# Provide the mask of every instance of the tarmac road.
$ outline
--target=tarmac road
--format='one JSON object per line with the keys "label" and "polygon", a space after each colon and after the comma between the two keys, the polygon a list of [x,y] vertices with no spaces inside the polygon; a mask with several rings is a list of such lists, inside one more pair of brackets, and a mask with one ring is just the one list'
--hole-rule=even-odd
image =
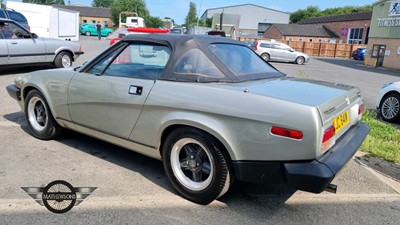
{"label": "tarmac road", "polygon": [[[2,71],[0,77],[0,129],[0,224],[227,224],[386,224],[400,224],[400,192],[399,183],[377,173],[352,159],[333,183],[338,185],[338,194],[324,192],[318,195],[297,191],[281,186],[238,184],[222,198],[207,206],[196,205],[182,198],[174,191],[163,170],[161,162],[80,134],[69,132],[60,139],[52,141],[43,141],[33,138],[29,133],[24,117],[15,101],[8,96],[4,86],[12,83],[18,73],[29,71],[36,68],[27,68],[20,70]],[[363,68],[356,63],[354,68],[342,65],[349,65],[355,61],[338,59],[314,59],[306,65],[301,66],[292,64],[272,63],[286,73],[292,72],[297,75],[343,83],[360,84],[361,89],[365,91],[367,106],[372,103],[370,98],[380,86],[383,80],[395,80],[399,77],[356,69]],[[52,213],[38,204],[19,187],[45,187],[49,182],[60,179],[65,180],[77,187],[98,187],[95,191],[80,204],[67,213],[59,215]],[[108,40],[97,41],[95,37],[82,37],[81,43],[84,47],[85,57],[79,58],[78,63],[82,63],[108,46]],[[371,80],[374,76],[382,78],[375,81]]]}

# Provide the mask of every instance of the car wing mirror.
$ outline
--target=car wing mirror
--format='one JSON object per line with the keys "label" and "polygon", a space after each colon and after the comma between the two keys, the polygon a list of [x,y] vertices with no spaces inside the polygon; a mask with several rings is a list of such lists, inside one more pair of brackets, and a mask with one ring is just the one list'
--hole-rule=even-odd
{"label": "car wing mirror", "polygon": [[38,38],[38,35],[35,33],[31,33],[31,37],[34,39]]}

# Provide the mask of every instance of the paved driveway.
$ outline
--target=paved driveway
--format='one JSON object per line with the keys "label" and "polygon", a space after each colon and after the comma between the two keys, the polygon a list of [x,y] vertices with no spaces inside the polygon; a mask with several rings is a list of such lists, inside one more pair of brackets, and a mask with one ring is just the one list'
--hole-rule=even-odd
{"label": "paved driveway", "polygon": [[[338,194],[324,193],[317,195],[293,190],[287,187],[266,185],[238,184],[223,198],[207,206],[196,205],[182,198],[174,191],[163,170],[161,162],[86,136],[72,132],[68,133],[60,139],[51,141],[41,141],[30,136],[26,122],[15,101],[6,94],[5,86],[13,82],[18,73],[31,70],[36,68],[26,68],[22,70],[3,71],[0,77],[0,163],[0,224],[160,224],[318,224],[400,224],[400,199],[398,183],[376,173],[352,159],[333,183],[338,185]],[[347,64],[354,62],[323,59],[313,59],[309,64],[302,66],[291,64],[274,63],[275,66],[286,72],[297,75],[353,84],[363,84],[361,88],[366,91],[378,89],[381,84],[372,84],[371,78],[375,76],[390,80],[398,77],[365,71],[361,74],[355,73],[356,69],[335,64],[339,62]],[[26,186],[43,186],[56,179],[66,180],[75,186],[86,187],[99,187],[85,201],[66,214],[58,215],[51,213],[37,203],[20,188]],[[109,45],[107,40],[98,41],[93,37],[83,37],[82,43],[84,47],[85,57],[81,57],[78,62],[83,62]],[[351,72],[358,75],[347,74]]]}

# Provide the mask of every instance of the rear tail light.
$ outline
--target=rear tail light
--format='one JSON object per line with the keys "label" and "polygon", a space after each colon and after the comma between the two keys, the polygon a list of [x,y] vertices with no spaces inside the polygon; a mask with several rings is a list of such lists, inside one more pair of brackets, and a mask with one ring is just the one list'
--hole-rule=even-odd
{"label": "rear tail light", "polygon": [[289,129],[278,127],[273,126],[271,129],[271,133],[278,136],[282,136],[285,137],[299,140],[302,139],[303,135],[304,134],[300,131]]}
{"label": "rear tail light", "polygon": [[358,115],[361,116],[362,116],[364,112],[365,108],[364,104],[362,104],[359,106]]}
{"label": "rear tail light", "polygon": [[334,126],[332,125],[324,131],[324,133],[322,141],[322,145],[321,149],[323,153],[324,152],[331,148],[335,143],[335,138],[334,138],[336,131]]}
{"label": "rear tail light", "polygon": [[363,114],[365,110],[365,107],[363,103],[359,105],[358,110],[358,120],[360,121],[362,118]]}
{"label": "rear tail light", "polygon": [[254,50],[257,50],[258,42],[255,42],[253,49],[254,47]]}

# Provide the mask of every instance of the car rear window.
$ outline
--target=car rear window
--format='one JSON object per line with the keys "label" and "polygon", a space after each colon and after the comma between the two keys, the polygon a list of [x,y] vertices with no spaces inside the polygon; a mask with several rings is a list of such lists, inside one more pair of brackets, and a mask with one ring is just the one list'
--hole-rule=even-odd
{"label": "car rear window", "polygon": [[211,44],[209,47],[210,49],[225,66],[236,76],[241,80],[269,78],[283,75],[263,60],[253,51],[247,47],[241,45],[229,44]]}
{"label": "car rear window", "polygon": [[9,13],[10,19],[14,20],[20,23],[27,23],[27,19],[20,13],[12,11],[9,11]]}

